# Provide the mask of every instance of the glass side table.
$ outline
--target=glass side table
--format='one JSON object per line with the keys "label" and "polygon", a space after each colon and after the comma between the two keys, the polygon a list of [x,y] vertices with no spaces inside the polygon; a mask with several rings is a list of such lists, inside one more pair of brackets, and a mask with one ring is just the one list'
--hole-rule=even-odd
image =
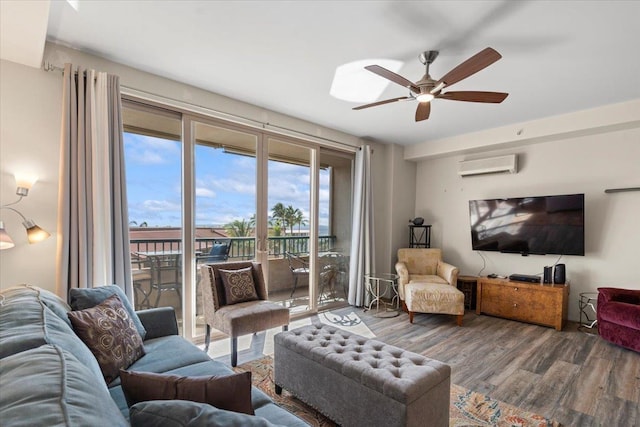
{"label": "glass side table", "polygon": [[[398,274],[381,273],[379,274],[365,274],[364,276],[366,291],[370,294],[372,299],[369,304],[365,307],[365,311],[371,310],[374,304],[376,308],[375,317],[394,317],[399,315],[399,298],[397,286]],[[390,302],[385,301],[383,298],[390,299]]]}
{"label": "glass side table", "polygon": [[579,306],[580,320],[578,329],[583,331],[597,329],[597,302],[598,292],[584,292],[579,294]]}

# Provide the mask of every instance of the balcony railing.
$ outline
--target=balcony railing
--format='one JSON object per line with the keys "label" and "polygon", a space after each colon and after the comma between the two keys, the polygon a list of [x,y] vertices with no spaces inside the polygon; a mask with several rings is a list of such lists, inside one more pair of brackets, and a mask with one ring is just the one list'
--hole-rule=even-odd
{"label": "balcony railing", "polygon": [[[245,260],[255,258],[255,238],[251,237],[231,237],[229,238],[197,238],[195,242],[195,250],[200,253],[207,254],[215,243],[230,242],[229,259]],[[309,236],[277,236],[279,237],[268,237],[268,251],[269,257],[282,257],[287,252],[298,254],[305,254],[309,252]],[[181,251],[181,239],[161,238],[163,239],[130,239],[130,248],[131,252],[158,252]],[[327,252],[335,249],[336,236],[320,236],[318,244],[319,246],[319,252]]]}

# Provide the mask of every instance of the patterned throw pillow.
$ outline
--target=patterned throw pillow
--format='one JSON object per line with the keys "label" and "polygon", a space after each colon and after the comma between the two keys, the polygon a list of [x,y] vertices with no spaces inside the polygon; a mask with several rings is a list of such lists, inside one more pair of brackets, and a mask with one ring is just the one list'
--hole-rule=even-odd
{"label": "patterned throw pillow", "polygon": [[101,303],[89,309],[67,312],[75,332],[91,351],[97,360],[107,384],[111,383],[119,374],[120,369],[125,369],[145,354],[142,339],[134,325],[130,316],[117,295],[112,295]]}
{"label": "patterned throw pillow", "polygon": [[253,279],[252,266],[235,270],[227,270],[219,269],[225,292],[225,296],[226,304],[229,305],[249,301],[258,300],[258,298]]}
{"label": "patterned throw pillow", "polygon": [[207,403],[220,409],[254,415],[251,396],[251,372],[246,372],[219,377],[213,376],[186,377],[177,375],[127,371],[122,370],[120,374],[122,387],[128,406],[132,406],[139,402],[162,400],[185,400],[202,403]]}

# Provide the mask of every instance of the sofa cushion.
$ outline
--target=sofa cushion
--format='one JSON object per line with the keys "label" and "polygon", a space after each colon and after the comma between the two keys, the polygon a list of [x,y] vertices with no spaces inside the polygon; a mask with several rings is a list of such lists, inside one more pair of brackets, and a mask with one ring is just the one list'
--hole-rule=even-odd
{"label": "sofa cushion", "polygon": [[96,379],[102,378],[101,370],[95,358],[89,349],[73,331],[68,320],[64,321],[50,309],[44,300],[54,301],[53,294],[40,288],[22,285],[0,291],[0,332],[0,359],[5,357],[47,344],[56,345],[70,352],[91,371]]}
{"label": "sofa cushion", "polygon": [[38,292],[38,296],[41,302],[55,314],[66,323],[70,326],[72,326],[66,314],[73,309],[61,298],[57,295],[53,293],[39,288],[26,285],[28,287]]}
{"label": "sofa cushion", "polygon": [[26,426],[122,426],[128,425],[109,395],[106,385],[99,381],[91,380],[92,374],[86,366],[63,348],[53,345],[45,345],[3,358],[0,365],[0,416],[2,425],[17,427]]}
{"label": "sofa cushion", "polygon": [[96,306],[83,310],[73,311],[68,313],[75,332],[90,349],[99,363],[102,373],[107,384],[113,381],[119,374],[120,369],[125,369],[145,354],[142,340],[120,298],[114,294]]}
{"label": "sofa cushion", "polygon": [[226,427],[267,427],[276,426],[265,419],[250,415],[223,410],[204,403],[176,400],[170,401],[148,401],[139,403],[131,407],[131,427],[207,427],[211,426]]}
{"label": "sofa cushion", "polygon": [[158,400],[172,400],[177,399],[203,403],[207,403],[221,409],[253,415],[254,413],[251,402],[251,371],[237,374],[232,373],[224,376],[184,376],[168,374],[146,373],[127,371],[120,371],[122,388],[129,407],[141,401]]}
{"label": "sofa cushion", "polygon": [[83,310],[99,304],[112,295],[118,295],[143,340],[146,335],[146,331],[129,300],[121,288],[115,285],[109,285],[90,288],[71,288],[69,294],[70,305],[73,310]]}
{"label": "sofa cushion", "polygon": [[226,304],[230,305],[244,302],[257,300],[258,298],[256,291],[255,284],[253,280],[252,267],[248,267],[235,270],[229,270],[219,269],[218,271],[221,276],[224,288]]}
{"label": "sofa cushion", "polygon": [[[179,336],[172,335],[144,341],[145,355],[131,365],[128,370],[140,372],[149,372],[164,373],[185,366],[211,360],[207,354],[196,346]],[[111,387],[121,384],[118,378],[108,385]]]}

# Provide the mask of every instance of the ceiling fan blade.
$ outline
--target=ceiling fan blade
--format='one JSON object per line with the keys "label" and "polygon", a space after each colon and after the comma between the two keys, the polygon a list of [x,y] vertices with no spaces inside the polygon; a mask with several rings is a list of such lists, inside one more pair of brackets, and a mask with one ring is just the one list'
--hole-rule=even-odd
{"label": "ceiling fan blade", "polygon": [[492,48],[488,47],[465,61],[450,71],[438,81],[436,85],[443,83],[450,86],[478,72],[497,61],[502,57],[499,53]]}
{"label": "ceiling fan blade", "polygon": [[383,67],[376,65],[371,65],[364,68],[374,73],[389,80],[406,88],[408,88],[415,93],[420,93],[420,89],[414,83],[403,77]]}
{"label": "ceiling fan blade", "polygon": [[384,100],[380,101],[351,108],[354,110],[359,110],[384,104],[391,103],[407,99],[413,99],[409,97],[404,96],[406,97],[401,97]]}
{"label": "ceiling fan blade", "polygon": [[422,103],[418,103],[418,106],[416,110],[415,119],[416,122],[425,120],[429,118],[431,107],[431,102],[420,102]]}
{"label": "ceiling fan blade", "polygon": [[501,103],[508,95],[508,93],[477,91],[453,91],[440,94],[437,98],[461,101],[473,102],[492,103]]}

